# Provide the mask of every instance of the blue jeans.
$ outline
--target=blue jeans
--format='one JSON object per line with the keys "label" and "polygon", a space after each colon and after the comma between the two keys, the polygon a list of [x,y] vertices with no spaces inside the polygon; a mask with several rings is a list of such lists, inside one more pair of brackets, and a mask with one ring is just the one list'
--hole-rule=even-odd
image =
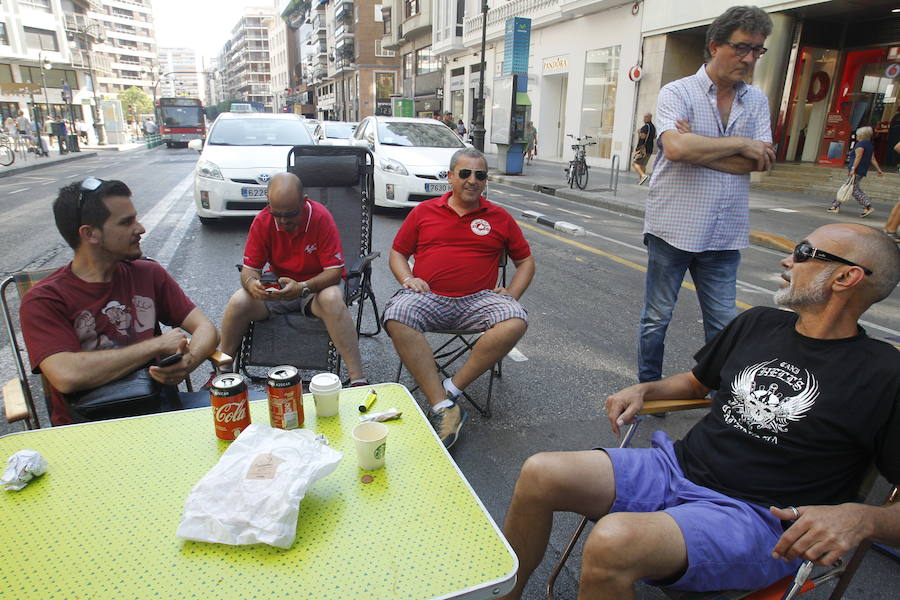
{"label": "blue jeans", "polygon": [[656,236],[645,234],[644,241],[648,248],[648,265],[646,275],[644,308],[641,315],[638,348],[638,378],[640,382],[661,380],[666,331],[672,315],[685,272],[689,270],[696,288],[702,314],[706,342],[708,342],[736,316],[736,281],[737,270],[740,262],[740,252],[736,250],[689,252],[677,249]]}

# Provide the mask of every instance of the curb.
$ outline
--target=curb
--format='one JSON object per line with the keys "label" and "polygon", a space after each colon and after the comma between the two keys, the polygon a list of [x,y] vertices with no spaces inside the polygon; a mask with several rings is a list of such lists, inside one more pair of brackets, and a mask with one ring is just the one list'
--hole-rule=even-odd
{"label": "curb", "polygon": [[521,216],[528,218],[533,219],[538,223],[559,231],[575,236],[585,236],[586,232],[584,228],[565,221],[551,219],[540,213],[533,211],[524,211]]}
{"label": "curb", "polygon": [[93,151],[76,153],[72,156],[60,157],[52,161],[38,162],[28,165],[24,165],[20,167],[13,167],[1,172],[0,173],[0,178],[6,177],[20,173],[27,172],[77,160],[96,157],[97,153]]}
{"label": "curb", "polygon": [[[573,190],[563,187],[554,187],[520,181],[503,176],[491,174],[489,180],[526,190],[534,191],[580,203],[610,210],[640,218],[644,218],[644,208],[621,202],[611,197],[595,192],[590,195],[585,192]],[[749,238],[751,244],[779,252],[792,252],[795,242],[779,235],[750,229]],[[572,235],[586,235],[584,228],[561,221],[554,221],[532,211],[526,211],[523,216],[537,219],[537,222],[562,231],[570,232],[556,227],[555,223],[566,224],[582,231],[579,233],[572,233]]]}

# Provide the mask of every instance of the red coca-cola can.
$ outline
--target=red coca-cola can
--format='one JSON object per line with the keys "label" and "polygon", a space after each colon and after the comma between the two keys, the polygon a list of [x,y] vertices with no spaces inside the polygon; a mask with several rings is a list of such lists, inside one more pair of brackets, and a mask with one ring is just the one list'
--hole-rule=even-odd
{"label": "red coca-cola can", "polygon": [[299,371],[296,367],[289,365],[282,365],[270,369],[267,375],[267,388],[270,419],[270,425],[275,428],[286,429],[295,429],[304,424],[304,416],[302,398],[301,381]]}
{"label": "red coca-cola can", "polygon": [[219,439],[233,441],[245,429],[250,425],[251,420],[248,402],[248,393],[246,384],[241,376],[236,373],[224,373],[213,379],[210,389],[211,403],[216,434]]}

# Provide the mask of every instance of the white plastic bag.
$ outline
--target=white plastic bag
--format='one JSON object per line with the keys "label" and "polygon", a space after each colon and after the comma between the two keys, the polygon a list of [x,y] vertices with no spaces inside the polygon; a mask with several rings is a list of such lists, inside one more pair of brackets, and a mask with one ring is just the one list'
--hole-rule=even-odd
{"label": "white plastic bag", "polygon": [[252,423],[231,445],[218,462],[194,487],[186,500],[182,520],[175,535],[182,539],[234,545],[262,543],[287,549],[294,543],[300,502],[309,486],[335,470],[343,455],[324,444],[309,430],[283,430]]}
{"label": "white plastic bag", "polygon": [[843,203],[850,199],[852,197],[853,189],[853,176],[849,176],[847,180],[841,185],[836,193],[836,198],[838,202]]}

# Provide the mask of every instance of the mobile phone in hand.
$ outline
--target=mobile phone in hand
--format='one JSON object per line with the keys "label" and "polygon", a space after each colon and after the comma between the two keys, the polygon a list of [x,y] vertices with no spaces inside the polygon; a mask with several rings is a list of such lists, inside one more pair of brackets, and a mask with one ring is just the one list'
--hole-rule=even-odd
{"label": "mobile phone in hand", "polygon": [[260,278],[260,282],[266,290],[279,290],[283,287],[279,280],[277,275],[271,272],[263,273]]}
{"label": "mobile phone in hand", "polygon": [[157,362],[157,366],[161,367],[165,367],[173,365],[179,362],[183,357],[182,353],[176,353],[166,357],[162,359]]}

